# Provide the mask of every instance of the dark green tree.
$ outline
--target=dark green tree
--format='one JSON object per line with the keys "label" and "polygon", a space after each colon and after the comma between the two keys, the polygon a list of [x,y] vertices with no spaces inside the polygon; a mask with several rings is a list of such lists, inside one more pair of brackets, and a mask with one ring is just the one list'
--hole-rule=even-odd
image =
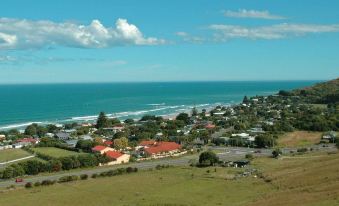
{"label": "dark green tree", "polygon": [[219,159],[215,153],[211,151],[204,151],[206,152],[202,152],[199,157],[199,164],[202,166],[212,166],[217,163],[218,163]]}
{"label": "dark green tree", "polygon": [[108,127],[109,125],[109,121],[107,117],[104,112],[100,112],[99,116],[96,123],[96,126],[98,129]]}

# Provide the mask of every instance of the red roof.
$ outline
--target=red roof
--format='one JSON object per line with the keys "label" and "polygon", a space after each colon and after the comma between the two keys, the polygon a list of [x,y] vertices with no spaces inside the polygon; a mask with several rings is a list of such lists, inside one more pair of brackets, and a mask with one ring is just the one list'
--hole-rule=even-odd
{"label": "red roof", "polygon": [[211,124],[207,124],[205,127],[205,128],[210,129],[216,128],[215,127],[215,125]]}
{"label": "red roof", "polygon": [[108,157],[112,159],[116,159],[123,155],[122,153],[115,151],[109,151],[105,153],[107,157]]}
{"label": "red roof", "polygon": [[30,138],[25,138],[17,140],[17,142],[27,142],[34,143],[34,144],[38,141],[36,139]]}
{"label": "red roof", "polygon": [[153,140],[143,140],[145,141],[141,141],[139,145],[140,146],[151,146],[155,144],[157,142]]}
{"label": "red roof", "polygon": [[178,144],[174,142],[159,142],[154,146],[148,147],[150,148],[145,148],[145,152],[149,154],[155,154],[164,152],[168,152],[173,151],[179,149],[180,149],[181,146]]}
{"label": "red roof", "polygon": [[108,140],[106,140],[106,142],[105,140],[103,144],[109,146],[110,146],[114,143],[112,141]]}
{"label": "red roof", "polygon": [[106,146],[98,145],[99,146],[94,146],[96,147],[92,148],[92,151],[97,151],[98,152],[103,150],[106,149]]}

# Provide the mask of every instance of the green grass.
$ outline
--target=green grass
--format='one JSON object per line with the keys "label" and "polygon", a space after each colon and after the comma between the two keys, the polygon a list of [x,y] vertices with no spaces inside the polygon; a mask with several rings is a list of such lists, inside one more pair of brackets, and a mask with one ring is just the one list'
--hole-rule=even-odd
{"label": "green grass", "polygon": [[0,163],[17,159],[25,157],[32,155],[31,154],[21,149],[9,149],[5,150],[0,150]]}
{"label": "green grass", "polygon": [[68,156],[77,155],[82,154],[80,153],[79,153],[62,149],[57,148],[53,147],[38,147],[34,148],[31,148],[36,152],[37,152],[51,156],[56,158]]}
{"label": "green grass", "polygon": [[118,176],[92,179],[70,183],[57,184],[52,186],[40,187],[29,189],[19,188],[15,190],[0,192],[0,205],[23,205],[27,206],[44,205],[72,205],[76,206],[97,205],[153,205],[159,206],[194,205],[271,206],[299,205],[304,206],[316,206],[339,205],[339,175],[338,171],[339,159],[339,154],[315,153],[311,153],[303,155],[288,156],[281,159],[265,158],[255,158],[251,166],[260,169],[264,178],[244,177],[232,181],[234,174],[243,170],[239,168],[216,168],[216,173],[214,167],[208,168],[175,167],[161,170],[146,171]]}
{"label": "green grass", "polygon": [[[235,173],[231,169],[221,168],[217,168],[217,172],[214,172],[214,168],[171,168],[167,169],[150,171],[142,171],[138,173],[112,177],[93,179],[65,184],[58,184],[54,186],[35,188],[31,190],[24,189],[20,191],[0,194],[0,205],[22,205],[30,206],[31,205],[91,205],[224,205],[225,202],[232,202],[232,205],[243,205],[254,200],[272,189],[269,185],[263,184],[261,180],[253,178],[244,178],[240,180],[226,180]],[[210,169],[210,173],[205,172]],[[20,192],[20,198],[17,196]]]}

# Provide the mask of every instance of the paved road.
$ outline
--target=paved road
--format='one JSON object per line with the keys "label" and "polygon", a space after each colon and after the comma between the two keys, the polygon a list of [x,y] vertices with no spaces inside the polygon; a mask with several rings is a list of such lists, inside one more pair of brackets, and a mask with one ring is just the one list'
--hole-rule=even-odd
{"label": "paved road", "polygon": [[[113,169],[117,168],[128,167],[136,167],[139,169],[145,169],[154,168],[158,165],[166,164],[177,166],[184,166],[189,165],[190,160],[197,160],[199,155],[195,154],[193,155],[187,155],[179,157],[173,158],[168,158],[142,162],[125,164],[126,165],[118,165],[112,166],[91,168],[79,171],[75,170],[67,172],[56,173],[52,173],[44,176],[29,176],[24,178],[24,182],[35,182],[45,180],[47,179],[52,180],[57,180],[61,177],[67,175],[77,175],[86,174],[91,175],[95,173],[99,173]],[[216,152],[220,159],[224,161],[230,161],[242,159],[244,158],[246,154],[252,153],[256,156],[271,156],[272,152],[272,149],[260,149],[237,147],[206,147],[212,149]],[[334,145],[329,145],[328,147],[324,147],[321,145],[316,145],[312,147],[314,151],[328,151],[328,152],[337,150]],[[15,184],[25,184],[23,183],[15,183],[14,180],[7,180],[5,181],[0,181],[0,187],[6,187]],[[287,148],[283,149],[283,154],[288,154],[292,151],[296,151],[296,148]],[[256,153],[256,151],[260,151],[260,153]]]}

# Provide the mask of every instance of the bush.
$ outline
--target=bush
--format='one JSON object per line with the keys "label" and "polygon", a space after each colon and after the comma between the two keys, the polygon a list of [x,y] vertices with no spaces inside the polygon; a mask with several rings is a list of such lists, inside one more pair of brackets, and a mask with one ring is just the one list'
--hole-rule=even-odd
{"label": "bush", "polygon": [[41,186],[41,183],[40,182],[36,182],[35,181],[34,186],[37,187]]}
{"label": "bush", "polygon": [[308,151],[308,149],[306,148],[301,148],[297,149],[297,152],[300,153],[304,153]]}
{"label": "bush", "polygon": [[79,177],[75,175],[71,175],[73,176],[66,176],[60,177],[58,181],[59,183],[68,182],[75,181],[79,179]]}
{"label": "bush", "polygon": [[55,184],[55,181],[51,180],[43,180],[41,183],[42,186],[46,186]]}
{"label": "bush", "polygon": [[282,153],[283,152],[279,149],[275,149],[272,153],[272,157],[275,158],[279,157]]}
{"label": "bush", "polygon": [[245,157],[247,159],[252,160],[254,158],[252,154],[246,154]]}
{"label": "bush", "polygon": [[80,174],[80,179],[83,180],[84,180],[88,179],[88,175],[86,174],[82,174],[81,176]]}
{"label": "bush", "polygon": [[93,178],[97,178],[98,175],[95,173],[90,176]]}
{"label": "bush", "polygon": [[28,182],[25,184],[25,188],[32,188],[33,186],[34,185],[30,182]]}

